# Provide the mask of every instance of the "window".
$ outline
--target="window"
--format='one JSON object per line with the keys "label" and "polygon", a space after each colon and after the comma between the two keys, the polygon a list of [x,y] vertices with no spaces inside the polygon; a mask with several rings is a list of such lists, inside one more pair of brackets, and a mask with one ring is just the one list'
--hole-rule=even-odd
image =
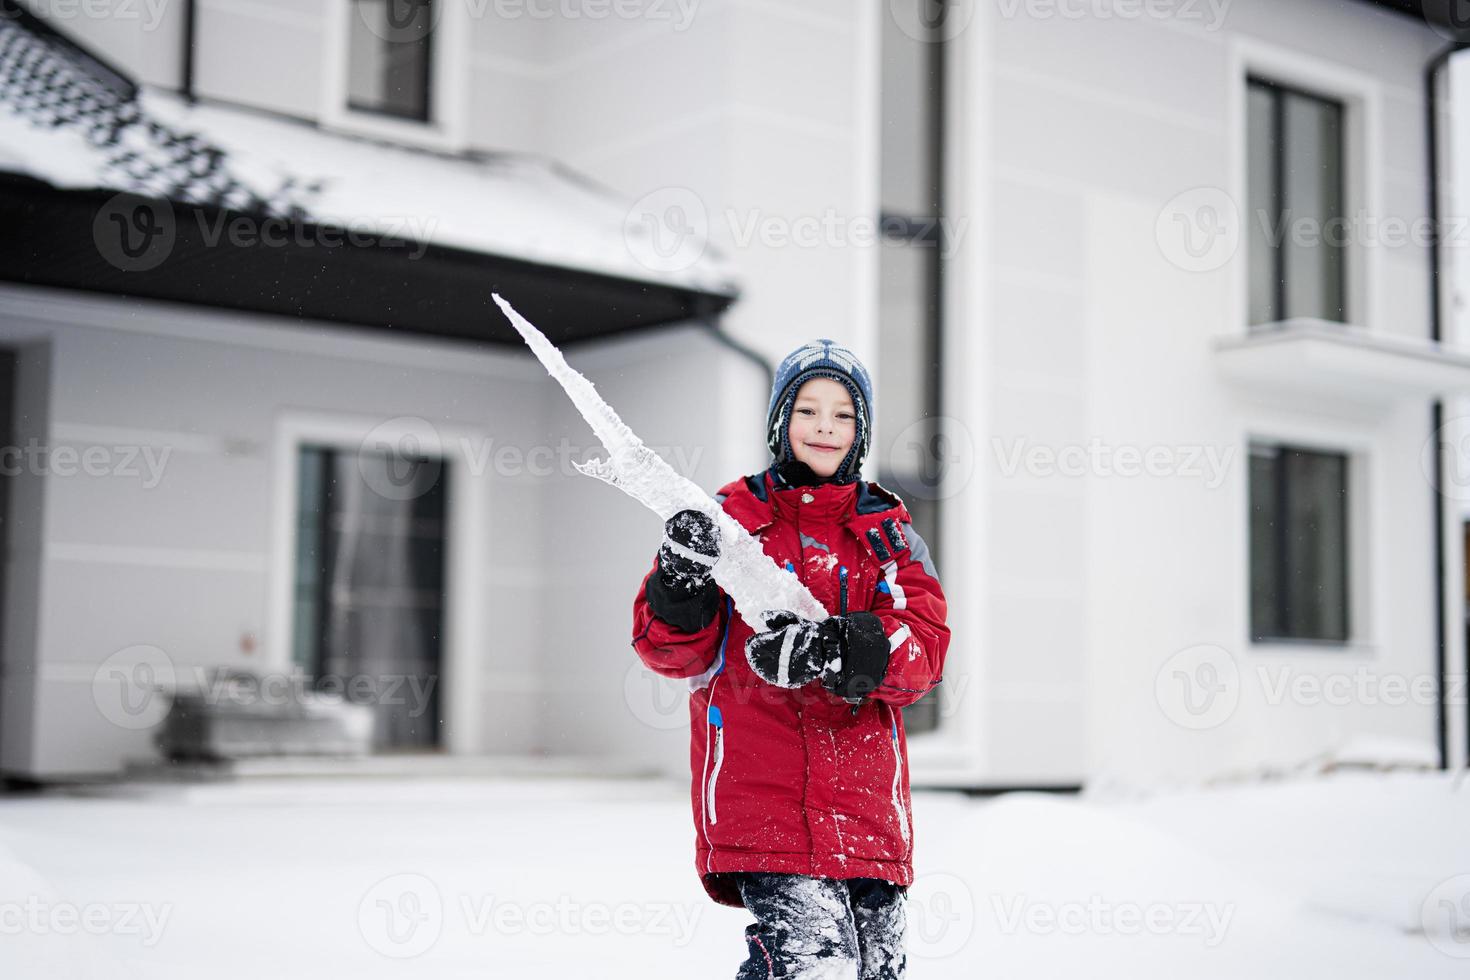
{"label": "window", "polygon": [[349,451],[307,445],[300,448],[293,661],[316,685],[373,704],[375,715],[375,748],[429,748],[439,744],[438,708],[445,579],[444,558],[447,464],[440,460],[402,454]]}
{"label": "window", "polygon": [[1247,106],[1249,315],[1251,326],[1296,317],[1310,317],[1342,322],[1346,321],[1344,273],[1346,242],[1343,147],[1344,143],[1344,109],[1341,103],[1257,78],[1248,80]]}
{"label": "window", "polygon": [[1344,643],[1348,637],[1348,460],[1344,454],[1314,451],[1277,444],[1252,444],[1250,458],[1250,573],[1251,633],[1253,641],[1304,640]]}
{"label": "window", "polygon": [[431,119],[430,89],[434,0],[351,0],[355,8],[348,39],[347,60],[347,98],[350,109],[425,122]]}
{"label": "window", "polygon": [[[882,366],[875,424],[883,443],[874,447],[879,482],[894,488],[904,499],[920,536],[931,543],[937,539],[940,519],[939,492],[944,462],[949,459],[938,424],[942,401],[940,383],[944,230],[943,215],[944,8],[937,20],[917,15],[917,23],[931,34],[920,39],[900,26],[900,17],[885,16],[881,50],[881,118],[879,304],[878,357]],[[915,732],[937,728],[942,687],[905,711],[906,728]],[[912,0],[926,12],[933,0]]]}

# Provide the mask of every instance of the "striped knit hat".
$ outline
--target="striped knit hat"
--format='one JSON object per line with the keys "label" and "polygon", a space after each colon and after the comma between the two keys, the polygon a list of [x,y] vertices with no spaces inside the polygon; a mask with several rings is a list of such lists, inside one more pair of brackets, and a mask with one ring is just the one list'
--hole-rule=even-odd
{"label": "striped knit hat", "polygon": [[857,431],[852,446],[832,477],[834,484],[856,481],[869,449],[873,398],[871,382],[866,369],[851,350],[829,339],[817,339],[804,345],[785,357],[777,369],[770,396],[767,421],[768,446],[778,464],[795,458],[787,432],[797,392],[805,382],[814,377],[826,377],[845,385],[852,399],[857,417]]}

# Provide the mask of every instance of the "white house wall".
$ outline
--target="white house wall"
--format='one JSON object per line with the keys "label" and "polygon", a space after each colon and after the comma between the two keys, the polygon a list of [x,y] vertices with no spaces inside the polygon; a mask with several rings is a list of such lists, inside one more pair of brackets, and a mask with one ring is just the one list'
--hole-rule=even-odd
{"label": "white house wall", "polygon": [[[688,21],[554,21],[545,51],[545,110],[544,151],[622,193],[635,211],[663,219],[670,208],[681,208],[714,248],[730,257],[742,284],[741,300],[721,319],[730,332],[773,362],[808,338],[840,337],[868,361],[881,388],[882,365],[876,362],[876,249],[782,243],[747,232],[758,224],[781,231],[831,215],[840,223],[877,215],[877,34],[883,14],[877,6],[860,8],[835,0],[797,5],[748,0],[703,0]],[[712,423],[721,426],[718,471],[731,476],[763,467],[762,430],[766,396],[760,374],[747,362],[728,354],[716,362],[723,394]]]}
{"label": "white house wall", "polygon": [[[147,733],[118,730],[101,717],[92,702],[92,678],[106,657],[139,643],[160,647],[186,675],[197,665],[229,665],[271,672],[289,665],[273,593],[291,566],[276,553],[277,530],[294,522],[294,505],[282,507],[277,493],[281,433],[287,422],[310,429],[319,419],[346,420],[368,428],[401,415],[429,419],[444,432],[452,466],[479,467],[478,501],[450,501],[452,512],[481,506],[483,541],[469,543],[483,560],[461,587],[482,603],[476,635],[460,635],[458,657],[476,676],[456,677],[459,711],[445,739],[461,752],[533,753],[540,745],[540,631],[545,486],[512,465],[456,457],[459,432],[468,433],[474,452],[508,445],[525,449],[543,442],[541,420],[546,400],[544,377],[528,356],[475,352],[441,341],[397,341],[329,326],[299,327],[259,318],[10,288],[0,295],[0,344],[49,344],[48,430],[53,446],[133,445],[171,452],[156,487],[135,478],[45,475],[35,647],[8,650],[9,667],[33,658],[38,692],[28,739],[5,730],[3,767],[40,775],[110,771],[127,758],[151,756]],[[22,574],[29,544],[15,542],[7,626],[23,621],[32,586]],[[25,716],[20,678],[7,670],[6,725]],[[27,508],[31,496],[22,478],[12,506]],[[241,652],[243,634],[257,638],[255,653]],[[21,379],[23,394],[39,381],[30,373]]]}
{"label": "white house wall", "polygon": [[[1413,217],[1424,213],[1421,69],[1443,42],[1420,24],[1357,4],[1236,0],[1218,30],[1177,19],[1004,17],[994,5],[980,5],[992,34],[994,220],[987,230],[994,260],[993,307],[965,310],[968,329],[993,328],[991,363],[976,366],[992,393],[993,423],[977,441],[994,497],[986,564],[996,612],[983,641],[989,775],[1004,782],[1075,770],[1091,779],[1190,779],[1266,763],[1296,763],[1357,733],[1400,735],[1432,744],[1433,706],[1261,704],[1260,669],[1315,674],[1365,665],[1379,674],[1423,675],[1433,667],[1431,496],[1416,460],[1428,431],[1427,403],[1406,404],[1379,416],[1290,401],[1273,406],[1224,386],[1215,376],[1210,341],[1245,329],[1237,259],[1216,272],[1185,272],[1165,260],[1154,226],[1170,198],[1196,187],[1215,187],[1236,195],[1243,122],[1236,111],[1243,53],[1260,49],[1361,80],[1379,102],[1372,191],[1381,213]],[[1363,448],[1375,480],[1350,488],[1369,513],[1350,533],[1369,539],[1371,564],[1353,566],[1354,580],[1367,585],[1352,615],[1374,617],[1371,634],[1342,652],[1251,646],[1247,631],[1247,437],[1318,433],[1330,444]],[[999,466],[999,446],[1085,447],[1095,437],[1106,447],[1193,446],[1233,456],[1219,487],[1193,477],[1006,475]],[[1204,643],[1224,647],[1241,671],[1241,704],[1229,721],[1207,731],[1186,730],[1172,720],[1154,685],[1169,656]],[[1427,337],[1426,258],[1422,248],[1369,257],[1365,322],[1386,331]],[[1067,717],[1085,703],[1085,740]]]}

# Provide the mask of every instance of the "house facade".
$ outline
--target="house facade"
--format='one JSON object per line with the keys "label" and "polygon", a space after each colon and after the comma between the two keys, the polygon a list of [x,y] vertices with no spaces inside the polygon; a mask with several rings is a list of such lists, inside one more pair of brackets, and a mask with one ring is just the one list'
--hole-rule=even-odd
{"label": "house facade", "polygon": [[[539,326],[576,323],[566,354],[644,440],[707,489],[764,466],[765,363],[811,337],[841,337],[866,359],[878,385],[878,416],[868,473],[908,500],[946,584],[954,639],[940,692],[908,717],[915,782],[985,788],[1188,781],[1374,751],[1456,767],[1466,765],[1463,500],[1449,490],[1469,370],[1453,297],[1460,255],[1423,239],[1434,185],[1444,217],[1454,214],[1463,67],[1447,55],[1454,33],[1408,3],[950,3],[939,18],[923,3],[412,4],[214,0],[93,17],[34,2],[36,15],[141,87],[154,118],[211,136],[247,179],[280,172],[251,153],[278,144],[306,209],[344,221],[370,211],[380,236],[396,216],[406,239],[508,260],[428,295],[472,295],[481,279],[519,283]],[[104,291],[38,275],[57,264],[24,252],[0,289],[0,339],[10,353],[14,446],[48,445],[51,456],[10,476],[0,770],[41,780],[111,772],[151,753],[151,679],[225,665],[278,676],[324,669],[322,636],[351,635],[374,673],[435,683],[381,720],[387,749],[684,772],[688,752],[682,690],[641,670],[627,645],[631,592],[653,557],[659,521],[571,467],[598,447],[536,362],[477,322],[474,304],[392,321],[389,302],[239,309],[179,290],[187,265],[140,298],[122,275]],[[415,529],[378,535],[364,583],[417,599],[341,635],[326,630],[341,592],[311,572],[366,525]],[[252,265],[246,291],[311,293]],[[53,154],[8,152],[4,169],[37,175]],[[613,192],[579,198],[589,179]]]}

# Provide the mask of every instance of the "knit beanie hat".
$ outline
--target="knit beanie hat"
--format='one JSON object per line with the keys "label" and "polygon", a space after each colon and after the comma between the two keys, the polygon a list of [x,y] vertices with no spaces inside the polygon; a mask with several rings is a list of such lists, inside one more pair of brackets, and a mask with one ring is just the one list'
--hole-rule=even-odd
{"label": "knit beanie hat", "polygon": [[805,344],[785,357],[777,369],[768,405],[767,428],[768,446],[778,464],[794,460],[794,453],[789,441],[789,423],[797,393],[806,380],[816,377],[826,377],[843,384],[853,401],[857,423],[853,444],[832,477],[833,483],[848,483],[856,480],[869,449],[871,422],[872,386],[866,369],[851,350],[829,339],[818,339]]}

